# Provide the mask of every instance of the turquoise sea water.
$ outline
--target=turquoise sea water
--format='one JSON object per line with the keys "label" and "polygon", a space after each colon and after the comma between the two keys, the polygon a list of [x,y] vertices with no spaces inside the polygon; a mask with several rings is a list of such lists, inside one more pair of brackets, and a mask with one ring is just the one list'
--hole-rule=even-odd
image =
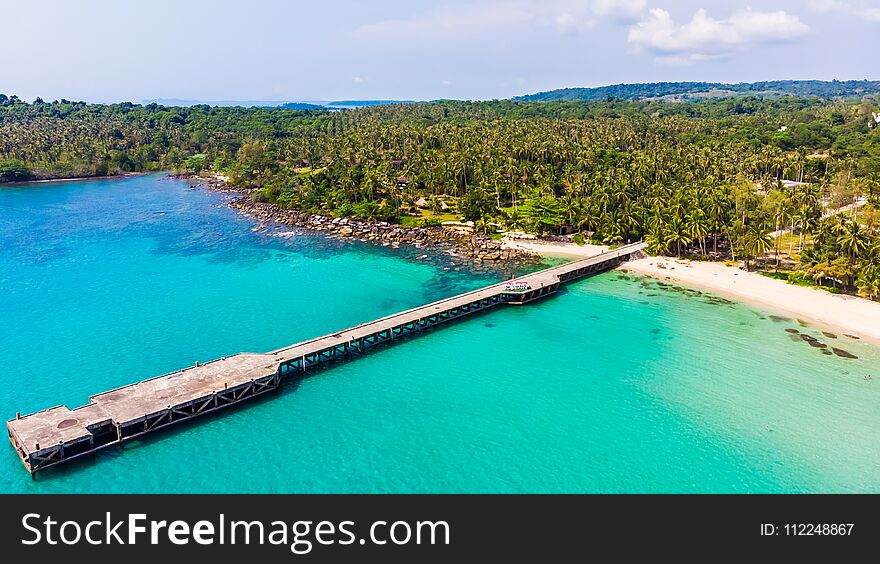
{"label": "turquoise sea water", "polygon": [[[45,472],[32,482],[11,447],[0,447],[0,492],[880,492],[880,348],[838,334],[835,338],[765,312],[612,272],[569,286],[562,294],[532,306],[503,308],[320,372],[265,399]],[[0,188],[0,414],[4,419],[59,404],[82,405],[91,394],[240,350],[265,351],[495,281],[492,275],[458,271],[447,256],[414,260],[422,251],[384,249],[303,234],[286,237],[224,207],[224,197],[155,175],[136,178]],[[784,330],[793,328],[860,357],[852,360],[825,354]]]}

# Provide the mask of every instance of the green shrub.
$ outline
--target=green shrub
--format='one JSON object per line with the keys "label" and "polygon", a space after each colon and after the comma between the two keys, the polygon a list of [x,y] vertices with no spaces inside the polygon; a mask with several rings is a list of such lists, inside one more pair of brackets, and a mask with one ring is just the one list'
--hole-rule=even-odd
{"label": "green shrub", "polygon": [[0,181],[23,181],[32,178],[32,172],[23,162],[16,160],[2,160],[0,163]]}
{"label": "green shrub", "polygon": [[787,281],[792,284],[802,286],[814,286],[815,283],[811,276],[803,272],[799,271],[795,271],[788,274],[786,278]]}
{"label": "green shrub", "polygon": [[791,282],[789,273],[785,272],[758,271],[760,275],[770,278],[782,280],[787,282]]}

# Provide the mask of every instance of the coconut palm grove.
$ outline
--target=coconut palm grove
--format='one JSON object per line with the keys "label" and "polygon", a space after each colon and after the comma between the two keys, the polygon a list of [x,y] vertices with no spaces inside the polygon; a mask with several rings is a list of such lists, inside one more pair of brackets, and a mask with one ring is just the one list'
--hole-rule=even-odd
{"label": "coconut palm grove", "polygon": [[195,174],[211,172],[228,176],[230,184],[249,189],[254,200],[325,215],[426,226],[462,219],[486,234],[522,230],[539,235],[572,234],[573,241],[612,245],[645,238],[654,254],[738,262],[790,282],[880,299],[880,97],[876,94],[852,95],[844,96],[742,95],[704,99],[670,101],[654,99],[444,101],[380,105],[340,111],[250,107],[171,107],[125,103],[106,105],[66,101],[26,103],[14,96],[0,95],[0,180],[7,182],[164,170]]}

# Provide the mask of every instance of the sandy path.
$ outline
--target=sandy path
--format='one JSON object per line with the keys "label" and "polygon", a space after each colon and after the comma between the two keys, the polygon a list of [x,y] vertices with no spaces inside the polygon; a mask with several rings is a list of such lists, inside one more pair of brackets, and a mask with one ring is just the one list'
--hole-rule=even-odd
{"label": "sandy path", "polygon": [[573,243],[551,242],[539,240],[519,239],[512,239],[504,237],[502,248],[519,249],[529,251],[543,256],[565,258],[579,259],[594,256],[608,250],[607,246],[585,244],[583,246]]}

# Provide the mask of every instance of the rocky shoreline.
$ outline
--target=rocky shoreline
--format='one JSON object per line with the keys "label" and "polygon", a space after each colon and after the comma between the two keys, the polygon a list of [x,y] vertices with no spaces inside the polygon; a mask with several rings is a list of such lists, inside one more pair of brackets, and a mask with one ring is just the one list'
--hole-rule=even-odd
{"label": "rocky shoreline", "polygon": [[224,179],[214,176],[198,176],[190,174],[173,174],[172,177],[189,180],[192,186],[200,185],[210,190],[238,194],[227,205],[265,223],[272,222],[315,231],[334,233],[341,238],[392,246],[409,245],[416,248],[435,249],[450,249],[466,260],[476,265],[495,266],[500,267],[537,265],[542,261],[540,256],[524,250],[502,248],[502,242],[485,236],[444,227],[406,227],[385,222],[374,222],[353,218],[339,218],[307,213],[296,210],[280,208],[272,203],[255,202],[252,197],[253,190],[239,188],[228,184]]}

